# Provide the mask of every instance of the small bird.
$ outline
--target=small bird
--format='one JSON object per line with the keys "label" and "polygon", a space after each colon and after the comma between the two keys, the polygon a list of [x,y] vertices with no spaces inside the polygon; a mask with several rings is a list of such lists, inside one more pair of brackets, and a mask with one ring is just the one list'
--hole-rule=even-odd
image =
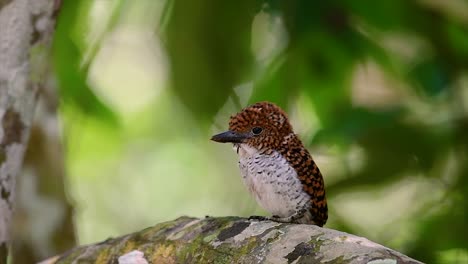
{"label": "small bird", "polygon": [[235,115],[231,117],[228,131],[213,136],[211,140],[223,143],[233,143],[233,147],[239,157],[239,165],[244,183],[259,204],[273,216],[269,217],[253,216],[250,219],[267,219],[279,222],[292,223],[314,224],[321,227],[326,223],[328,216],[324,185],[324,181],[320,171],[309,153],[295,133],[284,111],[271,102],[259,102],[245,108]]}

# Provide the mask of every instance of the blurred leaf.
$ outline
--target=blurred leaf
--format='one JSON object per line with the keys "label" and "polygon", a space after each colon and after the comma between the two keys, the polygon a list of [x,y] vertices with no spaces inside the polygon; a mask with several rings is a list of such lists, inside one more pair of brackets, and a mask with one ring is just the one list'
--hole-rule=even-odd
{"label": "blurred leaf", "polygon": [[445,134],[444,131],[437,131],[434,127],[414,124],[406,124],[396,120],[396,122],[390,123],[374,129],[367,131],[358,138],[358,143],[367,151],[368,160],[361,174],[366,175],[369,179],[378,175],[390,175],[407,171],[408,170],[424,171],[426,172],[433,167],[437,156],[446,155],[448,150],[447,143],[450,139],[450,135]]}
{"label": "blurred leaf", "polygon": [[355,34],[361,35],[360,41],[358,45],[365,51],[365,56],[368,56],[368,58],[377,63],[387,73],[398,78],[402,78],[400,71],[401,66],[396,60],[392,58],[392,54],[385,50],[377,41],[370,38],[370,37],[360,33],[359,31]]}
{"label": "blurred leaf", "polygon": [[281,0],[256,0],[260,2],[260,5],[263,11],[270,13],[274,13],[276,14],[280,13],[281,9]]}
{"label": "blurred leaf", "polygon": [[251,24],[259,3],[255,1],[246,0],[236,1],[219,1],[215,0],[187,1],[173,0],[171,8],[166,10],[171,12],[164,30],[172,69],[172,87],[175,93],[186,106],[203,120],[210,120],[231,94],[234,86],[239,84],[246,78],[252,63],[252,58],[250,50],[250,44]]}
{"label": "blurred leaf", "polygon": [[333,125],[319,130],[311,143],[314,144],[337,144],[350,145],[354,142],[369,130],[381,127],[393,121],[402,115],[402,109],[397,109],[379,112],[370,110],[363,108],[353,108],[337,117],[337,118]]}
{"label": "blurred leaf", "polygon": [[414,80],[425,93],[430,96],[434,96],[439,94],[443,91],[449,87],[450,81],[449,76],[446,70],[442,68],[440,64],[436,61],[430,59],[421,62],[415,65],[413,69],[409,73],[410,79]]}
{"label": "blurred leaf", "polygon": [[[453,48],[454,34],[458,35],[460,32],[457,33],[451,32],[452,36],[451,38],[447,36],[447,28],[453,27],[451,31],[458,31],[462,28],[460,24],[453,24],[449,18],[425,6],[422,3],[414,4],[413,2],[414,8],[411,20],[411,24],[407,25],[410,31],[424,39],[430,44],[434,54],[433,58],[440,67],[446,69],[446,72],[452,80],[459,70],[468,66],[468,60],[457,50]],[[455,37],[457,42],[461,40],[459,36]],[[432,23],[426,23],[429,19]],[[458,29],[454,28],[461,27]]]}
{"label": "blurred leaf", "polygon": [[315,111],[318,116],[323,127],[332,126],[343,112],[350,107],[350,85],[351,75],[355,61],[347,49],[339,44],[330,36],[325,35],[311,40],[316,48],[312,49],[312,52],[304,53],[303,80],[303,90],[306,92],[313,103]]}
{"label": "blurred leaf", "polygon": [[411,19],[411,10],[407,7],[409,7],[408,1],[402,0],[394,0],[390,1],[386,0],[377,2],[370,0],[364,0],[358,1],[348,0],[343,3],[353,14],[370,25],[381,28],[383,30],[393,30],[401,28]]}
{"label": "blurred leaf", "polygon": [[349,13],[340,5],[335,2],[291,1],[282,1],[282,7],[286,26],[290,36],[290,42],[287,52],[296,58],[295,65],[286,69],[295,73],[298,79],[299,87],[306,92],[313,103],[315,111],[324,127],[332,126],[336,123],[337,117],[350,108],[350,81],[355,63],[367,57],[366,50],[362,48],[362,43],[366,43],[366,39],[352,27]]}
{"label": "blurred leaf", "polygon": [[409,172],[425,172],[426,177],[430,175],[428,172],[434,167],[438,158],[447,155],[452,137],[449,131],[430,126],[411,124],[407,124],[398,119],[394,113],[389,113],[379,118],[367,114],[367,118],[354,117],[344,123],[351,122],[343,128],[346,132],[346,126],[351,126],[351,129],[347,131],[355,135],[354,141],[362,147],[366,154],[365,165],[358,171],[348,177],[329,185],[328,188],[331,193],[343,191],[352,188],[366,186],[382,186],[399,180]]}
{"label": "blurred leaf", "polygon": [[[273,74],[268,72],[269,81],[257,86],[254,92],[253,101],[262,97],[267,98],[272,96],[279,102],[283,103],[300,90],[306,91],[314,104],[316,113],[324,124],[333,123],[333,116],[339,112],[341,108],[346,108],[349,103],[349,82],[352,70],[356,60],[361,58],[364,53],[360,46],[363,37],[351,29],[346,12],[339,5],[305,1],[283,1],[280,5],[283,11],[286,26],[289,33],[290,42],[284,57],[286,62]],[[277,7],[274,2],[273,8]]]}
{"label": "blurred leaf", "polygon": [[456,179],[451,188],[448,188],[446,196],[439,204],[432,205],[427,210],[431,213],[422,212],[419,218],[414,220],[417,222],[414,239],[409,246],[410,246],[409,254],[414,257],[422,261],[429,263],[436,259],[436,254],[443,250],[454,249],[468,249],[468,238],[462,230],[465,230],[468,219],[468,202],[465,195],[468,191],[468,161],[465,149],[461,151],[457,153],[457,157],[459,168]]}
{"label": "blurred leaf", "polygon": [[[460,149],[464,150],[468,149],[468,136],[466,132],[467,130],[468,132],[468,116],[464,116],[464,117],[456,119],[455,126],[454,129],[453,127],[455,140],[453,144],[453,145]],[[459,105],[464,103],[462,102],[464,101],[457,101],[454,103],[455,107],[463,109],[463,105]]]}
{"label": "blurred leaf", "polygon": [[467,61],[468,59],[468,30],[467,26],[463,26],[459,24],[451,23],[447,23],[446,28],[446,32],[449,43],[453,49],[457,54],[459,54],[461,60],[463,60]]}
{"label": "blurred leaf", "polygon": [[82,111],[87,114],[101,119],[112,125],[117,125],[117,119],[113,111],[99,99],[91,89],[87,83],[88,65],[81,66],[81,61],[82,55],[77,46],[72,40],[71,32],[76,22],[76,16],[79,9],[79,2],[75,1],[63,1],[61,11],[58,19],[56,31],[54,35],[53,52],[54,68],[57,75],[59,91],[63,101],[69,102],[76,106]]}
{"label": "blurred leaf", "polygon": [[[112,0],[112,9],[108,12],[110,12],[109,18],[106,21],[106,25],[102,28],[104,28],[103,32],[99,35],[96,40],[95,40],[86,47],[88,54],[87,53],[88,61],[83,62],[88,67],[92,60],[96,55],[99,50],[104,39],[107,35],[107,33],[112,32],[118,24],[121,18],[124,13],[129,7],[130,2],[127,0]],[[87,13],[91,12],[90,8],[92,7],[93,1],[88,1],[91,3],[88,7]]]}
{"label": "blurred leaf", "polygon": [[274,62],[271,63],[261,79],[255,84],[252,96],[249,101],[249,103],[253,103],[261,101],[271,101],[283,108],[287,109],[290,102],[291,98],[295,96],[300,87],[300,75],[298,74],[299,66],[295,58],[289,54],[284,54],[277,57]]}

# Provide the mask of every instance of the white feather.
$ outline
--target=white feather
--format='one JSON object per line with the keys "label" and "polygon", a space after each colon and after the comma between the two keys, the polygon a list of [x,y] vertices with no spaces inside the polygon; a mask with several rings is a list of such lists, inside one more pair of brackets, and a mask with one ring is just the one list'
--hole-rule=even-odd
{"label": "white feather", "polygon": [[273,215],[281,217],[288,217],[294,214],[298,209],[305,208],[310,199],[307,193],[303,191],[303,187],[294,169],[281,154],[275,151],[270,155],[262,154],[256,149],[245,144],[236,144],[234,147],[239,155],[239,165],[243,178],[243,182],[259,204]]}

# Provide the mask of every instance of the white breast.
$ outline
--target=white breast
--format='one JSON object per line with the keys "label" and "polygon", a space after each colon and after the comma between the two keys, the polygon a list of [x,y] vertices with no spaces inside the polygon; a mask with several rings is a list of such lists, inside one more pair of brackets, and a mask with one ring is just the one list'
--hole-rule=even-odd
{"label": "white breast", "polygon": [[279,152],[274,152],[270,155],[262,154],[254,148],[244,144],[240,144],[235,147],[239,155],[239,165],[244,183],[250,192],[261,206],[272,214],[282,217],[287,217],[293,214],[299,209],[304,208],[310,199],[307,193],[303,191],[303,187],[297,176],[296,171],[292,168],[284,157]]}

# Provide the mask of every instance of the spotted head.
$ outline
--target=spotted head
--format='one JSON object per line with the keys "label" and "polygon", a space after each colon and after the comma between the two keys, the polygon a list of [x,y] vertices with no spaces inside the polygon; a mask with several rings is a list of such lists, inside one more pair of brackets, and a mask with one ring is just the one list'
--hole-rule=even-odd
{"label": "spotted head", "polygon": [[278,149],[285,138],[294,133],[292,127],[285,112],[275,104],[268,102],[259,102],[245,108],[235,115],[231,117],[229,124],[229,130],[225,132],[212,136],[213,141],[224,143],[245,144],[258,150],[267,149]]}

